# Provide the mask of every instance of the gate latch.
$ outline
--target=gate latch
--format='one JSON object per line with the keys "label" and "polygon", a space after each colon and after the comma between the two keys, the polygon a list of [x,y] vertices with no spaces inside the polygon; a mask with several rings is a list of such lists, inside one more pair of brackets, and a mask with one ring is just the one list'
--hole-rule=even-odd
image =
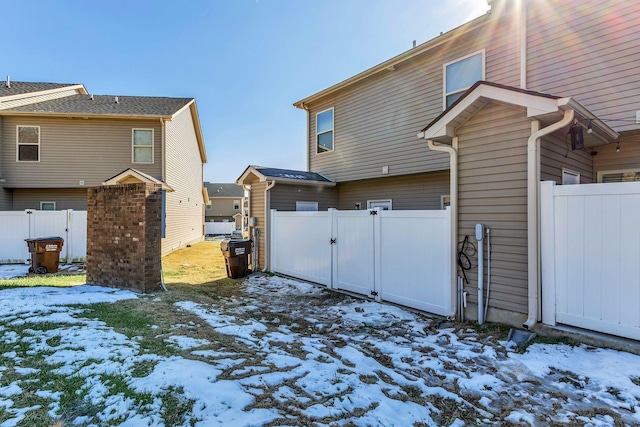
{"label": "gate latch", "polygon": [[371,210],[370,213],[370,215],[377,215],[378,211],[376,210]]}
{"label": "gate latch", "polygon": [[375,297],[378,296],[378,292],[374,290],[373,289],[370,293],[371,295]]}
{"label": "gate latch", "polygon": [[336,244],[336,238],[332,238],[331,240],[330,238],[330,244]]}

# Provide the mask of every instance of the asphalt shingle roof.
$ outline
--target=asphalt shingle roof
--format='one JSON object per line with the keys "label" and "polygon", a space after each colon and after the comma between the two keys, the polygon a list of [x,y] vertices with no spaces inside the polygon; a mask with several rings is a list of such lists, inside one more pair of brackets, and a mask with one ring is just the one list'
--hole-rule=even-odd
{"label": "asphalt shingle roof", "polygon": [[86,95],[79,94],[52,100],[15,107],[3,111],[37,112],[48,113],[124,115],[132,115],[171,116],[190,102],[193,98],[146,97],[138,96]]}
{"label": "asphalt shingle roof", "polygon": [[244,191],[242,187],[233,183],[213,183],[205,182],[205,187],[206,187],[209,198],[234,197],[243,197]]}
{"label": "asphalt shingle roof", "polygon": [[0,97],[23,94],[33,92],[37,92],[71,86],[78,85],[76,84],[58,83],[36,82],[10,82],[10,87],[7,87],[6,82],[0,80]]}
{"label": "asphalt shingle roof", "polygon": [[263,167],[255,166],[254,168],[265,176],[275,178],[295,179],[305,181],[332,182],[332,181],[317,173],[313,172],[309,172],[293,170],[272,168]]}

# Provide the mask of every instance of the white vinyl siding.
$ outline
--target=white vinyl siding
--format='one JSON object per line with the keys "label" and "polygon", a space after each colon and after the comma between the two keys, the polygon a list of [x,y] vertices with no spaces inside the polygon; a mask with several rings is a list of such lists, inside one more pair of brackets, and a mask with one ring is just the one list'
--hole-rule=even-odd
{"label": "white vinyl siding", "polygon": [[485,72],[485,67],[484,50],[466,56],[444,65],[444,109],[448,108],[458,99],[462,96],[465,91],[478,81],[484,80]]}
{"label": "white vinyl siding", "polygon": [[154,141],[153,129],[132,129],[132,163],[140,163],[153,164],[153,159],[154,148],[153,139]]}
{"label": "white vinyl siding", "polygon": [[334,109],[332,108],[316,114],[316,130],[317,152],[319,154],[325,152],[334,150]]}
{"label": "white vinyl siding", "polygon": [[40,126],[30,126],[18,125],[16,131],[17,148],[16,151],[16,160],[19,162],[40,162]]}

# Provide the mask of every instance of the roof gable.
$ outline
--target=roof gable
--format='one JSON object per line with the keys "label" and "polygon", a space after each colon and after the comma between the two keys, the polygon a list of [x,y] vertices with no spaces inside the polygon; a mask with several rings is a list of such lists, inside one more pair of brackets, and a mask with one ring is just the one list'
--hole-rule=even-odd
{"label": "roof gable", "polygon": [[286,169],[272,168],[257,166],[249,166],[235,183],[242,184],[248,184],[251,180],[251,176],[258,178],[262,182],[267,181],[271,181],[287,183],[297,183],[307,185],[319,185],[334,186],[335,183],[318,173]]}
{"label": "roof gable", "polygon": [[136,183],[151,183],[158,184],[162,185],[162,189],[171,192],[175,190],[165,183],[149,175],[134,169],[130,168],[108,179],[101,184],[104,185],[116,185]]}

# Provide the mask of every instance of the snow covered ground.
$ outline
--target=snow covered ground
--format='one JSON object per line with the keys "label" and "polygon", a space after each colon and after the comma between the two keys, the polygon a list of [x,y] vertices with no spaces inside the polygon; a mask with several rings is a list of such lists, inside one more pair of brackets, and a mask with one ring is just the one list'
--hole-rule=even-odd
{"label": "snow covered ground", "polygon": [[[359,300],[298,281],[265,276],[247,279],[244,296],[207,304],[184,300],[172,301],[173,307],[194,321],[174,325],[174,332],[156,337],[175,351],[175,355],[157,354],[146,349],[140,337],[129,337],[86,314],[90,304],[142,299],[156,305],[164,295],[144,297],[128,292],[96,287],[7,289],[0,292],[0,427],[50,425],[32,415],[45,409],[49,417],[66,425],[89,426],[117,425],[128,426],[255,426],[272,425],[351,426],[576,425],[595,426],[640,425],[640,357],[627,353],[584,346],[533,344],[522,354],[511,344],[465,326],[447,324],[397,307]],[[56,378],[66,384],[73,378],[78,386],[71,394],[57,388]],[[181,409],[181,417],[171,417],[176,408]]]}

